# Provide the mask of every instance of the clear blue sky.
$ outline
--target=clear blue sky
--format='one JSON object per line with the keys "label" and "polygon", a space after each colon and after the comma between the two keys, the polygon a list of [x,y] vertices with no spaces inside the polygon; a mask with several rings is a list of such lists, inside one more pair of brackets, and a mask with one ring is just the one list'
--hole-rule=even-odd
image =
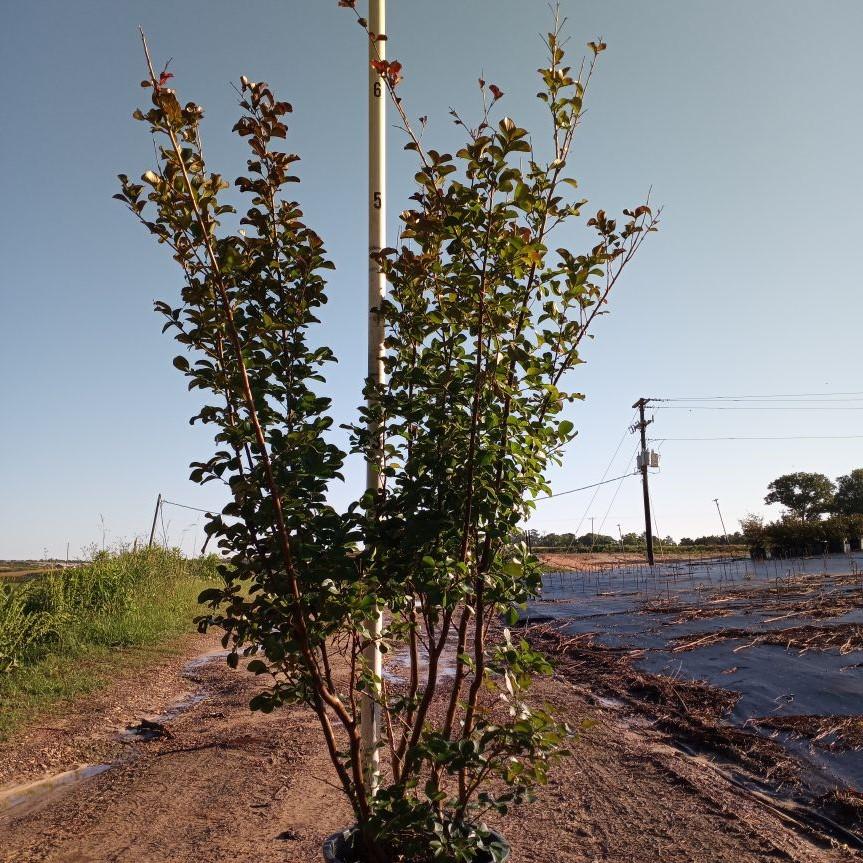
{"label": "clear blue sky", "polygon": [[[329,380],[341,422],[359,400],[364,355],[365,249],[365,46],[361,31],[335,0],[182,0],[34,0],[6,6],[0,44],[4,96],[2,152],[2,378],[0,558],[60,555],[102,538],[102,515],[108,543],[147,532],[156,494],[201,507],[220,503],[218,489],[189,484],[187,464],[209,452],[207,434],[185,422],[193,409],[182,378],[169,364],[176,351],[151,309],[153,299],[175,297],[179,271],[112,197],[116,173],[140,174],[152,164],[151,143],[130,112],[144,101],[137,25],[145,27],[159,63],[171,56],[180,94],[206,106],[206,150],[211,165],[233,177],[243,169],[243,148],[228,134],[237,110],[229,82],[243,74],[268,81],[295,106],[289,146],[303,155],[299,193],[337,265],[325,318],[325,337],[342,358]],[[582,0],[563,0],[575,50],[600,33],[608,41],[573,166],[592,205],[614,211],[637,201],[649,188],[665,208],[662,230],[644,250],[596,331],[577,384],[589,397],[571,413],[581,434],[554,480],[559,491],[599,480],[641,395],[684,396],[863,391],[860,373],[863,167],[859,35],[863,30],[863,4],[857,1]],[[472,110],[479,72],[507,92],[500,109],[526,124],[541,124],[534,72],[543,60],[538,35],[549,19],[543,0],[390,0],[390,51],[406,65],[403,95],[412,115],[430,115],[429,140],[454,144],[447,107]],[[789,470],[818,470],[833,477],[863,464],[860,439],[823,441],[667,442],[653,491],[658,528],[677,537],[719,530],[712,498],[719,497],[729,526],[760,505],[769,479]],[[668,411],[656,412],[655,436],[861,434],[860,411]],[[591,499],[581,492],[541,504],[533,524],[540,529],[573,530]],[[605,531],[642,530],[639,486],[627,479],[610,511]],[[392,132],[391,212],[400,211],[413,173]],[[166,509],[167,533],[189,551],[196,535],[197,513]],[[342,503],[359,490],[363,471],[355,464],[333,499]],[[598,528],[616,487],[603,487],[589,510]],[[607,476],[622,474],[635,443],[628,434]]]}

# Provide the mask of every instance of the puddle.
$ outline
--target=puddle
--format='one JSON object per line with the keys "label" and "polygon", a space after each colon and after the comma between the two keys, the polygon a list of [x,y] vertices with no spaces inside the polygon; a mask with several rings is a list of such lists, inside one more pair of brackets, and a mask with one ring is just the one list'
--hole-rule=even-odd
{"label": "puddle", "polygon": [[122,742],[149,741],[169,738],[173,735],[167,725],[196,705],[204,701],[210,696],[205,692],[195,692],[186,694],[170,703],[165,710],[157,714],[146,714],[142,716],[138,724],[126,728],[119,732],[119,737]]}
{"label": "puddle", "polygon": [[58,797],[71,787],[110,769],[112,764],[93,764],[80,766],[72,770],[19,785],[0,791],[0,818],[21,816],[29,813],[39,806]]}
{"label": "puddle", "polygon": [[[125,743],[154,741],[170,737],[170,730],[167,725],[198,704],[209,698],[209,693],[202,689],[187,693],[173,700],[160,713],[146,713],[141,715],[139,722],[122,730],[118,734],[119,739]],[[194,681],[200,680],[195,674],[208,664],[227,657],[229,650],[215,649],[188,660],[183,667],[183,676]]]}
{"label": "puddle", "polygon": [[[410,650],[404,647],[387,657],[383,671],[383,679],[393,683],[403,683],[409,681],[411,665]],[[450,634],[443,651],[438,660],[437,673],[441,679],[454,678],[456,671],[457,635],[454,629]],[[421,683],[427,678],[428,670],[428,653],[424,646],[419,645],[419,655],[418,672]]]}
{"label": "puddle", "polygon": [[173,735],[160,723],[145,719],[142,719],[140,723],[136,725],[128,727],[119,732],[119,737],[121,741],[127,743],[137,741],[142,741],[146,742],[163,739],[168,739]]}
{"label": "puddle", "polygon": [[194,693],[190,693],[174,701],[161,713],[155,717],[155,721],[165,723],[172,721],[209,697],[206,692],[198,692]]}
{"label": "puddle", "polygon": [[[409,653],[396,653],[384,667],[382,675],[386,681],[403,683],[409,681],[411,663]],[[438,676],[443,679],[455,677],[455,664],[454,657],[449,657],[442,655],[438,663]],[[424,652],[420,657],[418,670],[421,683],[427,678],[428,670],[427,656]]]}
{"label": "puddle", "polygon": [[[0,789],[0,820],[21,817],[54,800],[75,786],[112,768],[114,763],[84,764],[73,769],[40,779]],[[118,737],[123,742],[147,741],[161,739],[171,735],[166,725],[209,697],[209,693],[202,688],[196,691],[187,693],[170,702],[161,713],[143,715],[138,723],[119,732]],[[225,657],[229,651],[216,649],[194,658],[184,665],[183,673],[185,677],[194,679],[194,673],[209,663]]]}
{"label": "puddle", "polygon": [[208,664],[219,659],[223,659],[229,654],[229,650],[219,649],[214,649],[190,660],[183,665],[183,671],[185,675],[199,670]]}

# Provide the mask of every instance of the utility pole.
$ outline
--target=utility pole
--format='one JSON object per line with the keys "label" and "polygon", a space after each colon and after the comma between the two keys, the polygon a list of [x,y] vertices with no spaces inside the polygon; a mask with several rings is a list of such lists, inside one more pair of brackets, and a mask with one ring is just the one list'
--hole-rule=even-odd
{"label": "utility pole", "polygon": [[723,517],[720,509],[719,504],[718,498],[714,499],[720,519],[726,544],[727,547],[729,544],[729,540]]}
{"label": "utility pole", "polygon": [[641,443],[640,468],[642,476],[643,495],[645,519],[645,531],[648,563],[651,567],[655,564],[653,542],[653,535],[650,505],[648,478],[648,461],[646,437],[646,427],[654,421],[645,419],[645,409],[651,399],[642,397],[632,407],[639,410],[639,422],[630,427],[632,431],[639,430]]}
{"label": "utility pole", "polygon": [[625,553],[625,547],[622,532],[621,526],[618,522],[617,527],[618,525],[621,547],[621,551]]}
{"label": "utility pole", "polygon": [[153,518],[150,536],[148,544],[148,548],[151,548],[153,544],[157,521],[162,501],[161,492],[158,496]]}
{"label": "utility pole", "polygon": [[[379,263],[371,257],[386,246],[386,120],[387,90],[379,72],[372,65],[372,61],[386,60],[386,0],[369,0],[368,30],[378,38],[369,40],[368,74],[369,138],[369,187],[368,194],[369,252],[367,378],[374,383],[383,383],[385,378],[384,361],[384,324],[378,310],[386,294],[386,280]],[[379,684],[375,684],[374,690],[361,692],[361,745],[363,774],[367,792],[373,796],[379,784],[380,763],[381,721]],[[368,644],[364,650],[364,661],[373,680],[380,681],[382,676],[382,660],[380,641],[383,625],[382,615],[378,615],[373,623]],[[379,449],[367,462],[366,488],[376,494],[381,487],[380,461],[383,453]],[[378,428],[370,428],[372,436],[378,436]]]}
{"label": "utility pole", "polygon": [[592,552],[594,547],[595,542],[594,523],[595,517],[590,517],[591,523],[591,544],[590,548]]}

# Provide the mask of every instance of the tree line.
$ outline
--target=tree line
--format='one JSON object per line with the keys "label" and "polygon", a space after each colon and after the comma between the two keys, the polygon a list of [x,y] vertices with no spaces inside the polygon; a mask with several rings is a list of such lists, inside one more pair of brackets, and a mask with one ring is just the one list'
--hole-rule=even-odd
{"label": "tree line", "polygon": [[858,468],[832,482],[825,474],[809,472],[796,472],[782,475],[769,484],[764,503],[781,505],[785,510],[779,519],[767,523],[763,517],[752,514],[741,520],[742,533],[754,556],[808,554],[826,552],[841,552],[851,548],[859,549],[863,531],[863,468]]}
{"label": "tree line", "polygon": [[[752,514],[741,520],[741,529],[727,535],[715,534],[675,539],[670,536],[654,538],[658,547],[683,549],[710,548],[727,545],[750,548],[755,555],[776,554],[805,554],[844,550],[847,542],[858,546],[863,534],[863,468],[857,468],[833,481],[824,474],[813,472],[795,472],[782,475],[769,483],[764,503],[783,506],[785,511],[777,520],[767,523],[763,517]],[[525,532],[525,538],[533,548],[551,549],[578,552],[644,551],[647,547],[645,533],[627,532],[614,536],[596,532],[587,532],[579,536],[572,532],[542,532],[532,529]]]}
{"label": "tree line", "polygon": [[[534,529],[526,531],[526,539],[534,549],[551,549],[576,552],[595,551],[599,552],[642,551],[646,550],[646,538],[645,533],[630,532],[621,534],[617,537],[600,533],[588,532],[579,536],[571,532],[551,532],[543,533]],[[670,536],[663,537],[655,536],[654,541],[658,549],[675,548],[693,550],[697,548],[714,547],[722,545],[745,545],[748,541],[741,531],[728,534],[727,538],[723,535],[706,535],[694,537],[683,537],[679,541]]]}

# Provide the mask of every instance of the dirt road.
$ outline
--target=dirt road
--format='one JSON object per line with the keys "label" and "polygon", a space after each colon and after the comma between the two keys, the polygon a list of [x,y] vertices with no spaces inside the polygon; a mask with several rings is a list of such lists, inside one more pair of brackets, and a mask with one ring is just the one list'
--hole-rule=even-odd
{"label": "dirt road", "polygon": [[[302,863],[320,860],[320,839],[350,821],[350,813],[336,788],[311,712],[291,707],[266,717],[246,709],[255,681],[243,671],[231,672],[213,652],[218,646],[214,638],[191,637],[182,644],[182,654],[78,703],[0,747],[0,860],[4,863],[178,863],[236,861],[240,863]],[[547,863],[599,861],[683,863],[753,863],[757,861],[851,861],[863,858],[795,826],[767,805],[733,786],[708,763],[681,754],[650,732],[621,725],[612,713],[593,705],[563,680],[542,683],[539,696],[564,708],[575,720],[589,717],[599,723],[583,735],[535,805],[510,816],[501,826],[514,847],[514,863]],[[113,765],[97,775],[10,807],[10,787],[84,764]],[[146,717],[162,723],[171,735],[146,738],[123,731]]]}

